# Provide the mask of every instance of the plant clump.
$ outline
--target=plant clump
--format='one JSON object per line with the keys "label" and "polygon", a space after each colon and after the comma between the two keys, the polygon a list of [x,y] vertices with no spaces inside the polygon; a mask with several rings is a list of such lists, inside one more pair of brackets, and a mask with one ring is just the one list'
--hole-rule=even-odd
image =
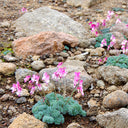
{"label": "plant clump", "polygon": [[128,69],[128,56],[124,54],[122,54],[118,56],[114,56],[108,57],[107,62],[105,65],[108,66],[117,66],[121,68],[125,68]]}
{"label": "plant clump", "polygon": [[112,35],[111,33],[105,33],[107,34],[100,35],[97,37],[96,38],[96,43],[95,47],[100,47],[101,43],[103,39],[106,39],[107,45],[107,47],[110,43],[110,39]]}
{"label": "plant clump", "polygon": [[82,108],[76,100],[74,100],[70,97],[65,97],[59,94],[55,94],[54,92],[51,93],[46,95],[45,98],[46,99],[42,99],[35,104],[32,108],[32,113],[34,114],[35,118],[36,118],[43,121],[44,122],[48,123],[49,124],[53,124],[53,123],[57,125],[64,123],[64,116],[62,115],[68,114],[72,116],[74,116],[78,115],[78,114],[82,116],[86,116],[86,112],[83,110],[82,109]]}

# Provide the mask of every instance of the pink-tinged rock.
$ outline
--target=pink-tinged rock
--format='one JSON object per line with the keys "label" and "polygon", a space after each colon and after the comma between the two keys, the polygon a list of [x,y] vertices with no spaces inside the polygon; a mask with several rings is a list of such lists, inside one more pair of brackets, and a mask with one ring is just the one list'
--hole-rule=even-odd
{"label": "pink-tinged rock", "polygon": [[30,55],[39,55],[50,54],[54,54],[54,53],[62,51],[64,49],[64,45],[68,45],[69,46],[74,47],[78,45],[78,39],[75,37],[71,35],[63,33],[64,32],[56,32],[51,31],[47,32],[42,32],[36,35],[27,37],[21,38],[17,40],[16,40],[12,43],[14,52],[17,57],[20,57],[25,58]]}
{"label": "pink-tinged rock", "polygon": [[128,38],[128,28],[125,23],[120,23],[118,24],[117,24],[110,29],[111,32],[119,32],[123,34]]}

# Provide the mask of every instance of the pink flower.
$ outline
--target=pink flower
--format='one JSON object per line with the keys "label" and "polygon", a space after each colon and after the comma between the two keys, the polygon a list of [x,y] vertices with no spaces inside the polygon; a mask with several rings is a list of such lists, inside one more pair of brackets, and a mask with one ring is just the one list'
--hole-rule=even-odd
{"label": "pink flower", "polygon": [[91,23],[93,22],[89,22],[89,25],[93,24]]}
{"label": "pink flower", "polygon": [[60,74],[59,76],[58,72],[54,72],[52,75],[52,79],[53,79],[57,81],[60,79]]}
{"label": "pink flower", "polygon": [[106,21],[109,21],[112,16],[113,14],[114,16],[114,12],[112,11],[108,11],[108,13]]}
{"label": "pink flower", "polygon": [[43,76],[42,80],[45,81],[46,84],[48,84],[50,80],[49,81],[50,77],[46,72],[43,74]]}
{"label": "pink flower", "polygon": [[102,26],[106,26],[106,21],[107,20],[103,19],[102,24]]}
{"label": "pink flower", "polygon": [[98,29],[100,25],[100,23],[98,21],[96,24],[96,28]]}
{"label": "pink flower", "polygon": [[62,67],[63,62],[59,62],[59,65],[58,63],[57,67],[58,69],[61,65]]}
{"label": "pink flower", "polygon": [[18,96],[22,95],[21,94],[22,89],[19,82],[17,80],[17,83],[12,85],[14,86],[11,88],[13,94],[15,91]]}
{"label": "pink flower", "polygon": [[74,86],[75,88],[78,83],[80,78],[80,72],[75,72],[74,82]]}
{"label": "pink flower", "polygon": [[109,52],[110,46],[110,45],[108,45],[107,49]]}
{"label": "pink flower", "polygon": [[112,35],[110,39],[111,40],[114,42],[116,41],[114,36]]}
{"label": "pink flower", "polygon": [[78,94],[79,92],[84,96],[83,88],[82,83],[83,85],[83,80],[80,80],[79,85],[77,88]]}
{"label": "pink flower", "polygon": [[98,36],[98,32],[96,30],[95,34],[96,38]]}
{"label": "pink flower", "polygon": [[108,15],[112,16],[113,14],[114,16],[114,12],[112,11],[108,11]]}
{"label": "pink flower", "polygon": [[38,84],[37,86],[39,90],[42,90],[42,88],[41,84]]}
{"label": "pink flower", "polygon": [[116,20],[116,24],[118,24],[122,22],[120,21],[122,20],[118,19]]}
{"label": "pink flower", "polygon": [[24,79],[25,84],[27,81],[30,81],[28,80],[32,77],[30,76],[26,76]]}
{"label": "pink flower", "polygon": [[102,59],[99,59],[99,63],[102,62]]}
{"label": "pink flower", "polygon": [[128,53],[128,41],[126,40],[122,40],[124,41],[120,44],[122,45],[121,49],[123,50],[123,54],[127,53],[126,54]]}
{"label": "pink flower", "polygon": [[17,85],[15,84],[14,83],[12,88],[11,89],[13,94],[17,89]]}
{"label": "pink flower", "polygon": [[38,84],[40,76],[39,78],[39,76],[34,74],[31,79],[31,80],[34,84],[35,81],[37,86]]}
{"label": "pink flower", "polygon": [[101,41],[101,47],[106,46],[107,46],[107,42],[105,38]]}
{"label": "pink flower", "polygon": [[27,12],[27,9],[24,7],[20,10],[22,13]]}
{"label": "pink flower", "polygon": [[64,68],[57,68],[59,69],[55,72],[54,73],[52,76],[53,79],[58,80],[66,76],[67,74],[66,69],[65,71],[66,67],[62,67]]}
{"label": "pink flower", "polygon": [[128,29],[128,24],[126,26]]}
{"label": "pink flower", "polygon": [[34,94],[35,90],[35,86],[34,85],[31,89],[30,93],[31,95]]}
{"label": "pink flower", "polygon": [[106,62],[108,58],[106,57],[105,56],[103,63],[105,63]]}

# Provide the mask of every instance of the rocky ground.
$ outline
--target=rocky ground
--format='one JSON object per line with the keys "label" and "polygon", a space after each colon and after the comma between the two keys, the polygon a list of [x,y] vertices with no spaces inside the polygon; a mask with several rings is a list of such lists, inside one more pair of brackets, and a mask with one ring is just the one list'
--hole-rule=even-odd
{"label": "rocky ground", "polygon": [[[128,84],[128,69],[116,67],[117,66],[103,66],[103,62],[99,64],[99,59],[103,59],[107,56],[115,55],[118,53],[113,49],[108,52],[105,48],[95,48],[94,46],[96,43],[94,36],[92,34],[88,24],[91,21],[95,22],[100,21],[106,17],[108,10],[112,10],[114,8],[121,8],[125,10],[115,12],[123,22],[128,22],[128,0],[103,0],[102,3],[93,3],[90,8],[87,2],[81,4],[79,1],[71,0],[23,0],[16,1],[12,0],[8,1],[2,0],[0,2],[0,69],[0,128],[11,128],[18,127],[18,124],[19,120],[15,121],[13,120],[25,111],[28,115],[22,114],[21,118],[27,118],[32,121],[27,123],[29,124],[34,122],[33,126],[40,123],[40,127],[47,127],[46,124],[38,122],[33,119],[31,109],[34,104],[41,98],[38,92],[30,97],[27,86],[23,81],[26,75],[31,75],[37,73],[42,77],[42,74],[46,71],[50,73],[54,72],[55,68],[59,62],[64,62],[63,66],[67,67],[68,74],[62,85],[67,85],[70,87],[67,92],[67,96],[70,95],[72,88],[72,84],[74,72],[81,72],[81,77],[84,82],[84,98],[79,93],[75,92],[73,96],[74,99],[79,101],[85,111],[87,111],[87,117],[76,116],[72,117],[68,115],[65,115],[65,123],[61,125],[48,125],[49,128],[73,128],[77,127],[86,128],[99,128],[104,127],[115,128],[127,128],[128,124]],[[125,38],[119,33],[123,33],[128,39],[128,30],[117,26],[117,28],[113,28],[111,32],[115,33],[118,44]],[[11,92],[12,83],[16,83],[16,81],[20,81],[24,88],[21,98]],[[27,8],[29,13],[22,13],[18,11],[23,7]],[[51,85],[47,93],[52,92],[54,87]],[[62,83],[56,83],[56,89],[58,89],[58,85],[62,84]],[[19,123],[24,128],[24,122]],[[116,20],[113,17],[111,24]],[[118,52],[123,53],[119,48]],[[43,7],[45,8],[38,8]],[[49,31],[51,32],[44,32]]]}

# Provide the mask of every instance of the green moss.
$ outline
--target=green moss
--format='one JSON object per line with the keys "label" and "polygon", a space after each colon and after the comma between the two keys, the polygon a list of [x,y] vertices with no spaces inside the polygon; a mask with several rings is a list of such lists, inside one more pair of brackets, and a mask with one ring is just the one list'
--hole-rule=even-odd
{"label": "green moss", "polygon": [[114,56],[108,57],[107,62],[105,65],[108,66],[117,66],[121,68],[125,68],[128,69],[128,56],[124,54],[122,54],[118,56]]}
{"label": "green moss", "polygon": [[64,123],[64,116],[62,115],[67,114],[68,114],[72,116],[74,116],[78,115],[78,114],[82,116],[86,116],[86,112],[83,110],[82,109],[82,108],[76,100],[74,100],[70,97],[65,97],[65,98],[61,95],[60,94],[50,93],[51,94],[47,94],[45,98],[45,99],[44,103],[43,100],[38,101],[32,108],[32,113],[34,114],[35,118],[42,120],[42,121],[47,123],[49,124],[53,124],[53,123],[57,125]]}

